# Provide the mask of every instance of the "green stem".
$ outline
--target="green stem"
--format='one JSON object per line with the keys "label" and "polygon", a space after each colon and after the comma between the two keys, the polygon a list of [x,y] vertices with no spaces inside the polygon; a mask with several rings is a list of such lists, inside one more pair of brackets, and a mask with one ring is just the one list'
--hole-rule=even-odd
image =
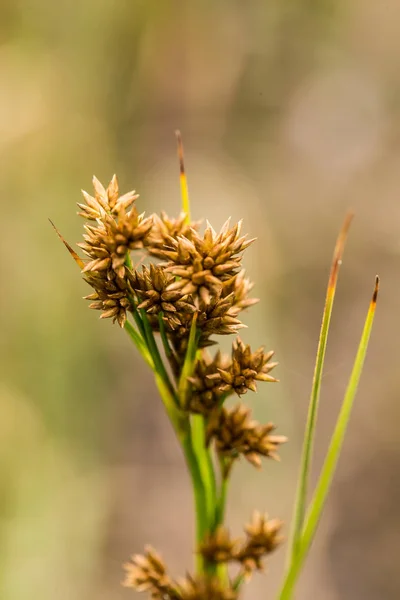
{"label": "green stem", "polygon": [[134,343],[147,364],[149,365],[151,369],[154,369],[154,364],[152,360],[151,356],[143,339],[140,335],[134,328],[131,323],[127,320],[125,323],[124,327],[130,337]]}
{"label": "green stem", "polygon": [[203,483],[207,513],[207,529],[212,530],[215,516],[216,496],[216,485],[214,469],[209,450],[205,444],[205,421],[203,415],[192,415],[191,422],[191,433],[193,450],[196,455]]}
{"label": "green stem", "polygon": [[178,390],[179,399],[181,407],[185,408],[187,403],[187,398],[186,397],[189,385],[188,379],[192,376],[195,366],[197,347],[198,340],[197,323],[197,313],[194,313],[189,336],[188,344],[180,378],[179,377]]}
{"label": "green stem", "polygon": [[160,330],[160,334],[164,349],[166,355],[169,360],[173,354],[172,349],[168,340],[168,339],[165,328],[165,324],[163,318],[163,313],[162,311],[158,314],[158,318]]}
{"label": "green stem", "polygon": [[[189,429],[188,435],[181,438],[181,442],[189,472],[192,481],[195,505],[196,529],[196,537],[197,547],[202,542],[208,529],[208,516],[207,499],[202,474],[199,465],[198,459],[192,445],[192,436]],[[197,551],[196,558],[197,570],[199,574],[204,573],[205,567],[203,557]]]}
{"label": "green stem", "polygon": [[145,337],[149,350],[154,362],[155,369],[162,378],[168,387],[176,405],[178,405],[178,400],[175,391],[165,367],[163,362],[156,342],[154,336],[152,328],[148,319],[145,311],[141,308],[140,313],[141,319],[143,324],[145,333]]}
{"label": "green stem", "polygon": [[[229,480],[229,476],[222,475],[220,491],[217,501],[216,511],[215,516],[215,522],[214,529],[216,529],[219,525],[223,523],[225,517],[225,513],[227,496]],[[221,468],[221,473],[224,474],[223,464]]]}

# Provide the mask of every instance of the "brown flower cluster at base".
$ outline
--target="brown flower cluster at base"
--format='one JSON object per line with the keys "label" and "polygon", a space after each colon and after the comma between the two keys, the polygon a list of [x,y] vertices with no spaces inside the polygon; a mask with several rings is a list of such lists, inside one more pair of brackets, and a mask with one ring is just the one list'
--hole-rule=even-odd
{"label": "brown flower cluster at base", "polygon": [[230,583],[225,584],[216,577],[210,576],[194,576],[188,575],[176,582],[167,575],[166,567],[162,559],[152,548],[147,547],[145,555],[134,555],[129,563],[124,564],[126,574],[123,585],[134,589],[138,592],[148,592],[153,600],[237,600],[237,594]]}
{"label": "brown flower cluster at base", "polygon": [[126,575],[123,584],[126,587],[130,587],[135,589],[139,592],[149,592],[154,600],[179,600],[180,596],[177,595],[173,582],[168,575],[166,571],[166,567],[162,559],[153,548],[147,547],[144,555],[137,554],[131,557],[131,562],[124,564]]}
{"label": "brown flower cluster at base", "polygon": [[194,577],[188,576],[187,578],[181,581],[179,586],[180,600],[237,600],[237,593],[231,585],[227,585],[223,583],[216,577]]}

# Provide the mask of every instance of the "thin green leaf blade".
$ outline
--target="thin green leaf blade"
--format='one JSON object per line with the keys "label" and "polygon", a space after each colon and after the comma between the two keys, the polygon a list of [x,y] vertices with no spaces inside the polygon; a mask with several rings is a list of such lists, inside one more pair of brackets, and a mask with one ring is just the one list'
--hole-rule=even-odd
{"label": "thin green leaf blade", "polygon": [[288,572],[279,598],[281,600],[290,600],[294,585],[313,540],[329,491],[343,445],[344,438],[364,364],[375,315],[379,286],[379,279],[377,276],[374,289],[359,345],[346,391],[321,473],[309,508],[300,540],[298,551]]}
{"label": "thin green leaf blade", "polygon": [[310,471],[319,403],[321,383],[331,318],[339,272],[349,228],[353,217],[353,213],[348,213],[344,221],[336,242],[328,283],[319,339],[307,420],[296,497],[291,535],[288,552],[288,565],[292,562],[298,550],[298,546],[305,515]]}

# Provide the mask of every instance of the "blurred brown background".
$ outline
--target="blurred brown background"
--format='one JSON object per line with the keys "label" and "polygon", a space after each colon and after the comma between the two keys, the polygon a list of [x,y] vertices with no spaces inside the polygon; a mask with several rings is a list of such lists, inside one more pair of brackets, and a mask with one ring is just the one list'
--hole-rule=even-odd
{"label": "blurred brown background", "polygon": [[[400,537],[399,349],[400,345],[400,4],[395,0],[381,2],[317,0],[192,1],[84,0],[80,3],[43,0],[2,0],[0,24],[1,353],[0,418],[0,594],[1,600],[122,600],[136,595],[120,587],[122,562],[148,542],[160,549],[175,575],[192,566],[192,496],[181,455],[159,403],[151,377],[123,333],[88,309],[81,297],[87,292],[75,266],[46,220],[51,217],[71,243],[80,239],[82,223],[75,214],[80,188],[90,190],[93,172],[105,183],[117,172],[123,192],[135,187],[142,210],[178,213],[180,204],[174,128],[182,129],[194,218],[207,217],[217,229],[228,216],[245,219],[245,230],[259,240],[247,253],[246,266],[262,302],[249,312],[244,340],[276,349],[281,384],[260,386],[259,394],[246,396],[259,419],[274,420],[291,441],[282,451],[282,464],[266,463],[261,475],[245,464],[236,470],[229,506],[229,521],[237,534],[254,507],[289,520],[329,264],[337,230],[349,206],[356,214],[341,274],[324,379],[314,475],[318,474],[348,376],[377,271],[382,277],[382,292],[368,358],[335,484],[295,598],[386,600],[400,598],[400,572],[397,566]],[[273,599],[282,574],[284,553],[281,549],[270,562],[268,575],[256,577],[245,599]]]}

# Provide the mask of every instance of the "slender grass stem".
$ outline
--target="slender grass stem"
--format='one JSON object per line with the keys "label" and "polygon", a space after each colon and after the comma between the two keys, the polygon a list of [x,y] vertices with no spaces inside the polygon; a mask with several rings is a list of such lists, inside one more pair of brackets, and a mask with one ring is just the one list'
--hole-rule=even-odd
{"label": "slender grass stem", "polygon": [[154,363],[145,343],[143,339],[140,335],[134,328],[131,323],[127,320],[125,323],[124,327],[130,337],[134,343],[147,364],[149,365],[152,370],[154,370]]}
{"label": "slender grass stem", "polygon": [[215,516],[216,498],[216,487],[215,474],[209,450],[205,444],[205,421],[203,415],[193,415],[191,419],[191,427],[193,448],[197,458],[204,486],[205,499],[207,510],[207,526],[208,530],[212,530]]}
{"label": "slender grass stem", "polygon": [[164,349],[167,358],[170,359],[172,355],[173,357],[173,352],[169,342],[168,339],[165,328],[165,324],[163,318],[163,312],[158,313],[158,318],[160,330],[160,334]]}
{"label": "slender grass stem", "polygon": [[379,280],[377,276],[373,293],[359,345],[346,391],[324,463],[307,515],[300,539],[297,552],[287,573],[278,600],[289,600],[292,596],[294,586],[312,542],[325,504],[335,471],[343,444],[344,439],[365,359],[374,319],[379,286]]}
{"label": "slender grass stem", "polygon": [[181,407],[185,408],[186,404],[188,387],[189,383],[188,378],[192,375],[195,365],[197,346],[198,333],[197,332],[197,314],[195,312],[191,326],[186,354],[181,373],[178,385],[178,394]]}
{"label": "slender grass stem", "polygon": [[336,242],[327,289],[318,346],[306,428],[303,447],[295,504],[291,536],[288,551],[288,564],[292,563],[298,550],[300,537],[305,515],[314,438],[317,420],[320,392],[328,335],[340,267],[348,232],[353,215],[349,213],[345,219]]}
{"label": "slender grass stem", "polygon": [[222,476],[220,488],[219,493],[217,500],[215,516],[215,522],[214,529],[216,529],[219,525],[223,523],[225,517],[225,513],[227,496],[229,480],[229,476],[224,475],[224,468],[222,463],[221,465],[221,472]]}
{"label": "slender grass stem", "polygon": [[167,371],[163,362],[156,342],[154,336],[152,328],[147,317],[147,315],[143,309],[140,309],[140,315],[143,325],[145,334],[145,338],[150,352],[153,359],[155,368],[157,372],[162,378],[169,389],[176,405],[178,405],[178,401],[176,393],[174,388],[171,382]]}

